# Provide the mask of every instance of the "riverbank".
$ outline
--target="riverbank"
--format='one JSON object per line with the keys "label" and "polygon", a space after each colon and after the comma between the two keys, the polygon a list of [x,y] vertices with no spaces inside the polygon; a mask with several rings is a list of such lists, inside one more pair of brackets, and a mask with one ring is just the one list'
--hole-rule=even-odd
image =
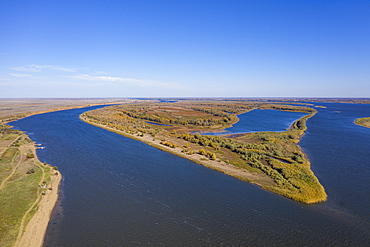
{"label": "riverbank", "polygon": [[58,199],[58,194],[60,182],[62,177],[57,168],[39,161],[36,155],[36,149],[35,145],[26,134],[19,130],[12,129],[8,126],[1,125],[0,132],[0,209],[1,207],[0,216],[1,220],[0,225],[0,246],[42,246],[45,235],[52,211]]}
{"label": "riverbank", "polygon": [[41,163],[38,159],[35,145],[26,134],[21,131],[11,129],[6,124],[10,122],[34,115],[64,110],[100,105],[131,102],[133,100],[111,99],[24,99],[2,99],[0,102],[0,134],[0,195],[1,201],[0,244],[2,246],[28,246],[32,247],[37,246],[43,246],[43,243],[52,212],[58,200],[59,187],[62,179],[62,174],[53,167],[45,163]]}
{"label": "riverbank", "polygon": [[0,99],[0,195],[1,201],[0,208],[2,209],[0,215],[0,246],[42,246],[53,209],[58,200],[58,192],[62,177],[59,171],[54,170],[53,166],[42,164],[38,159],[36,152],[36,147],[26,134],[18,130],[13,130],[5,124],[30,116],[64,110],[88,107],[90,106],[128,103],[137,100],[123,99]]}
{"label": "riverbank", "polygon": [[27,225],[23,233],[18,237],[14,247],[35,247],[39,246],[42,247],[44,242],[46,232],[51,216],[53,210],[58,200],[59,196],[59,188],[62,178],[61,172],[50,171],[53,172],[51,179],[48,185],[48,188],[42,196],[37,206],[37,210]]}
{"label": "riverbank", "polygon": [[222,161],[218,160],[213,160],[205,159],[204,156],[196,153],[190,155],[183,152],[183,148],[179,147],[174,148],[159,144],[162,141],[158,138],[154,138],[150,136],[141,136],[133,135],[123,132],[117,130],[104,125],[92,122],[87,119],[80,116],[81,120],[87,123],[113,132],[129,138],[143,142],[149,145],[159,149],[187,159],[204,166],[223,173],[232,176],[241,180],[245,181],[261,186],[269,186],[273,185],[273,180],[267,177],[257,173],[253,173],[245,169],[239,168]]}

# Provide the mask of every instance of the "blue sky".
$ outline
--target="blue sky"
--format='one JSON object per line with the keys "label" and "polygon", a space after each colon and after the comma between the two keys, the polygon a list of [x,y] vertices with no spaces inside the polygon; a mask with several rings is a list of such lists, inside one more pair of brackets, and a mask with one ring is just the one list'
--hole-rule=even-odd
{"label": "blue sky", "polygon": [[288,1],[281,0],[263,1],[171,0],[123,0],[33,1],[1,0],[0,8],[0,98],[17,97],[21,98],[80,97],[370,97],[370,1],[350,1],[304,0]]}

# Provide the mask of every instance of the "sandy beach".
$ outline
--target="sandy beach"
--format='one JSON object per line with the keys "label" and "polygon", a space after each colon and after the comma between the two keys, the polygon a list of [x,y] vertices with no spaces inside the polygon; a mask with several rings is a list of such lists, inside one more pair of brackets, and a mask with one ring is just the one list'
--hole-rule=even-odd
{"label": "sandy beach", "polygon": [[22,235],[17,240],[14,246],[17,247],[32,247],[43,246],[43,242],[52,211],[58,200],[58,195],[59,187],[62,177],[59,171],[56,175],[51,175],[51,181],[47,188],[52,188],[46,191],[45,195],[41,195],[41,200],[38,206],[36,213],[27,225]]}

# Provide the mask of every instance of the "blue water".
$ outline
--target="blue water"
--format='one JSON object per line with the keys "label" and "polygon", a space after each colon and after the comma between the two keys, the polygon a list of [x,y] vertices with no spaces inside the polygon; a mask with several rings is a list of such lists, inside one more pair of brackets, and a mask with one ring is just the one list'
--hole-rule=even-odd
{"label": "blue water", "polygon": [[224,130],[226,131],[221,133],[230,134],[255,132],[266,131],[273,131],[278,132],[287,130],[293,122],[308,114],[305,113],[295,112],[282,111],[274,110],[266,110],[254,109],[254,110],[238,115],[239,121],[231,127]]}
{"label": "blue water", "polygon": [[96,107],[63,111],[33,116],[11,123],[18,128],[27,131],[31,138],[47,148],[37,151],[40,160],[58,166],[64,177],[61,188],[60,200],[55,209],[47,231],[45,246],[368,246],[370,242],[370,203],[369,191],[370,185],[370,130],[353,124],[356,117],[370,116],[370,105],[326,104],[327,109],[318,109],[318,113],[308,121],[308,131],[299,144],[309,156],[314,171],[327,190],[329,199],[327,203],[316,205],[304,205],[263,190],[255,186],[209,169],[142,143],[79,121],[78,114]]}
{"label": "blue water", "polygon": [[279,132],[287,130],[291,125],[295,121],[308,114],[307,113],[295,112],[282,111],[274,110],[268,110],[254,109],[254,110],[238,115],[239,121],[229,128],[224,129],[222,132],[202,132],[202,134],[207,135],[232,134],[245,133],[266,131],[270,131]]}

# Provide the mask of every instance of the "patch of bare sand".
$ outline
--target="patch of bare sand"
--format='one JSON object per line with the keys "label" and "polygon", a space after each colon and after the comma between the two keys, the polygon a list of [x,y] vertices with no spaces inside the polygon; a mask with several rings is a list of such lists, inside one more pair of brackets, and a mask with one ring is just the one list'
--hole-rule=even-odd
{"label": "patch of bare sand", "polygon": [[51,175],[51,180],[48,188],[50,188],[53,190],[47,190],[45,195],[43,195],[39,204],[37,211],[26,227],[24,232],[19,240],[14,246],[17,247],[32,247],[43,246],[44,239],[47,228],[53,209],[55,205],[58,200],[58,194],[59,186],[62,177],[59,171],[56,175]]}

